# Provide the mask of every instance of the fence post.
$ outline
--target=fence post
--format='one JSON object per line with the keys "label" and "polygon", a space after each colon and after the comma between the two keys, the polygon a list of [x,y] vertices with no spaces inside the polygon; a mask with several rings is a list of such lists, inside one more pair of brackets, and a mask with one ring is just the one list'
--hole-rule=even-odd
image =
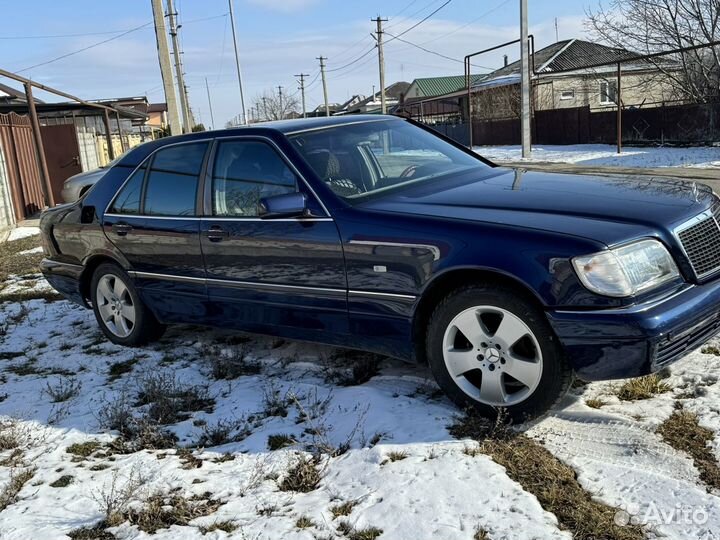
{"label": "fence post", "polygon": [[29,82],[25,82],[24,85],[31,122],[33,138],[35,146],[37,163],[41,179],[41,186],[45,204],[49,207],[54,206],[54,200],[43,146],[38,117],[32,92],[32,86]]}
{"label": "fence post", "polygon": [[616,91],[617,103],[617,153],[620,154],[622,153],[622,99],[621,76],[621,64],[622,63],[618,62],[617,67],[617,87]]}
{"label": "fence post", "polygon": [[116,109],[115,113],[116,121],[121,145],[121,149],[124,153],[127,150],[126,145],[123,139],[123,131],[121,125],[121,121],[120,116],[118,111]]}

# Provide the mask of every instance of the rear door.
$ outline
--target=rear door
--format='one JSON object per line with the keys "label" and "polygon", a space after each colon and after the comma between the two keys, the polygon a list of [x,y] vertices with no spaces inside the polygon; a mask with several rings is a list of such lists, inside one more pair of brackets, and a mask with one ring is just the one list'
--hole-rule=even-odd
{"label": "rear door", "polygon": [[208,141],[175,144],[161,148],[152,155],[146,163],[132,174],[121,189],[105,215],[103,225],[107,236],[125,256],[130,265],[130,272],[143,298],[160,319],[167,322],[178,322],[193,320],[206,314],[205,272],[199,237],[200,220],[197,211],[200,199],[200,178],[209,148]]}
{"label": "rear door", "polygon": [[[209,297],[216,310],[217,324],[232,326],[243,329],[302,338],[311,333],[320,333],[330,338],[332,333],[347,333],[347,289],[343,253],[339,233],[333,220],[297,171],[271,140],[257,137],[219,139],[216,143],[205,180],[205,215],[201,223],[200,239],[205,261]],[[261,219],[258,215],[258,202],[262,198],[301,190],[306,196],[311,215],[299,218]]]}

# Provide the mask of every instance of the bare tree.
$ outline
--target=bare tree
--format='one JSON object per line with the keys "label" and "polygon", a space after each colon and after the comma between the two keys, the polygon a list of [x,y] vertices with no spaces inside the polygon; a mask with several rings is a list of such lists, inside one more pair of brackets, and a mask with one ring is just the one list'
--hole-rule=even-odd
{"label": "bare tree", "polygon": [[251,118],[261,121],[277,120],[296,117],[298,113],[299,101],[295,95],[282,95],[266,90],[260,95],[255,97],[252,103],[250,110],[254,111]]}
{"label": "bare tree", "polygon": [[[599,39],[613,46],[647,54],[695,46],[720,40],[720,0],[610,0],[605,6],[601,3],[596,10],[587,10],[587,28]],[[678,87],[680,98],[701,102],[711,101],[720,97],[720,47],[715,46],[686,51],[673,56],[662,56],[649,61]]]}

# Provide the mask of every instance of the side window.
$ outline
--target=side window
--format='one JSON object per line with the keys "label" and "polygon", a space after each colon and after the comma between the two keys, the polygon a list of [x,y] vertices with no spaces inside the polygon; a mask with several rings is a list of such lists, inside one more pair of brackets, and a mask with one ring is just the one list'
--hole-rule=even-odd
{"label": "side window", "polygon": [[212,197],[213,215],[222,216],[252,217],[257,215],[258,203],[261,198],[297,191],[297,178],[277,152],[267,143],[255,141],[225,141],[218,145],[212,176]]}
{"label": "side window", "polygon": [[154,157],[151,164],[146,184],[143,211],[144,215],[167,216],[195,216],[195,209],[199,176],[207,146],[206,142],[201,143],[183,144],[159,150]]}
{"label": "side window", "polygon": [[142,187],[146,168],[144,164],[132,174],[116,197],[110,210],[110,213],[130,215],[136,215],[140,213],[140,204],[142,192]]}

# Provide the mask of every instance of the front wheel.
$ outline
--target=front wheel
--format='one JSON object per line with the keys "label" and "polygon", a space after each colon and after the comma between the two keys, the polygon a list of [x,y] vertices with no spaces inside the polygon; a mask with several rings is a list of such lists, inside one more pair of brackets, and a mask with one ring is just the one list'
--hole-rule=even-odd
{"label": "front wheel", "polygon": [[504,408],[513,419],[522,421],[541,416],[566,394],[572,380],[572,371],[566,361],[561,348],[542,311],[509,289],[491,285],[478,284],[456,290],[443,299],[430,318],[426,343],[428,357],[431,369],[439,385],[458,406],[473,406],[485,415],[492,416],[500,408]]}
{"label": "front wheel", "polygon": [[127,346],[138,346],[159,338],[165,329],[141,301],[128,275],[119,267],[114,264],[106,263],[100,265],[94,272],[91,284],[91,296],[93,308],[98,324],[105,335],[114,343]]}

